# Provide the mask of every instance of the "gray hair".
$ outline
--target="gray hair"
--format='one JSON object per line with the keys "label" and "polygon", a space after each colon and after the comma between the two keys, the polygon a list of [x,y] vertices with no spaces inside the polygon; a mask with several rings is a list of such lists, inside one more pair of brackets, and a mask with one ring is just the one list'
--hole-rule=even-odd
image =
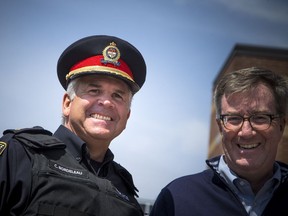
{"label": "gray hair", "polygon": [[67,93],[71,101],[72,100],[73,100],[76,95],[76,93],[81,82],[79,81],[82,79],[75,79],[70,82],[69,83],[67,87],[66,93]]}
{"label": "gray hair", "polygon": [[221,100],[224,95],[230,95],[241,92],[246,92],[256,87],[260,83],[264,84],[271,89],[275,99],[276,104],[275,105],[276,111],[281,115],[286,116],[288,92],[287,78],[283,76],[277,74],[269,70],[254,67],[248,68],[226,73],[218,80],[214,93],[214,101],[216,108],[216,113],[217,119],[221,113]]}
{"label": "gray hair", "polygon": [[[71,81],[70,81],[67,87],[67,88],[66,92],[68,96],[71,99],[69,100],[73,100],[76,95],[76,92],[81,82],[79,80],[81,79],[75,79]],[[62,113],[62,124],[64,125],[66,121],[66,115],[65,117]]]}

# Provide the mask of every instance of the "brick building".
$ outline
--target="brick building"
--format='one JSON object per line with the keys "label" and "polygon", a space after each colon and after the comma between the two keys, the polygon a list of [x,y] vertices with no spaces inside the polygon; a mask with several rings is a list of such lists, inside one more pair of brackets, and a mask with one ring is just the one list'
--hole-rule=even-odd
{"label": "brick building", "polygon": [[[253,66],[265,68],[269,69],[278,73],[288,75],[288,50],[276,48],[268,47],[253,46],[247,45],[237,44],[233,49],[216,78],[213,84],[213,90],[214,90],[216,82],[223,73],[228,73],[232,71]],[[210,132],[209,147],[208,158],[218,155],[222,153],[221,139],[215,119],[215,107],[212,100]],[[279,160],[288,163],[288,118],[287,120],[283,138],[279,146],[277,156],[277,160]]]}

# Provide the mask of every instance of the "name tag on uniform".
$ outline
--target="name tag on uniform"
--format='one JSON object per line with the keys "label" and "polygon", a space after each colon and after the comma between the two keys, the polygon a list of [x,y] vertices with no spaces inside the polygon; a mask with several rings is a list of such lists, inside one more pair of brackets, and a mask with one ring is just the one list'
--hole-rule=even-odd
{"label": "name tag on uniform", "polygon": [[49,167],[54,170],[61,173],[62,174],[71,176],[84,178],[88,178],[88,171],[83,169],[84,170],[76,169],[72,168],[65,165],[62,165],[52,161],[49,161]]}

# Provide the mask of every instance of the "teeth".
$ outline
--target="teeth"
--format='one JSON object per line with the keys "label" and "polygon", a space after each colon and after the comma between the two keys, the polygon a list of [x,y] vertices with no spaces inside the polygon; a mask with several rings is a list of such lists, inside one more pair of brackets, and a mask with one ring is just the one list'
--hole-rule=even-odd
{"label": "teeth", "polygon": [[255,148],[259,145],[257,144],[252,144],[248,145],[239,145],[241,148],[246,149],[250,149]]}
{"label": "teeth", "polygon": [[99,115],[100,114],[94,114],[92,115],[91,116],[91,117],[102,120],[111,121],[112,120],[111,117]]}

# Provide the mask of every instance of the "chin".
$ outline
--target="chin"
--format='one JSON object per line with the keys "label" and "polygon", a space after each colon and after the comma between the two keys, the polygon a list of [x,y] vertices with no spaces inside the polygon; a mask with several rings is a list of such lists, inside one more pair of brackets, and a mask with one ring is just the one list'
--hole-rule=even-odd
{"label": "chin", "polygon": [[237,166],[248,167],[251,165],[251,161],[250,163],[249,160],[245,159],[238,159],[240,160],[236,160],[236,162]]}

